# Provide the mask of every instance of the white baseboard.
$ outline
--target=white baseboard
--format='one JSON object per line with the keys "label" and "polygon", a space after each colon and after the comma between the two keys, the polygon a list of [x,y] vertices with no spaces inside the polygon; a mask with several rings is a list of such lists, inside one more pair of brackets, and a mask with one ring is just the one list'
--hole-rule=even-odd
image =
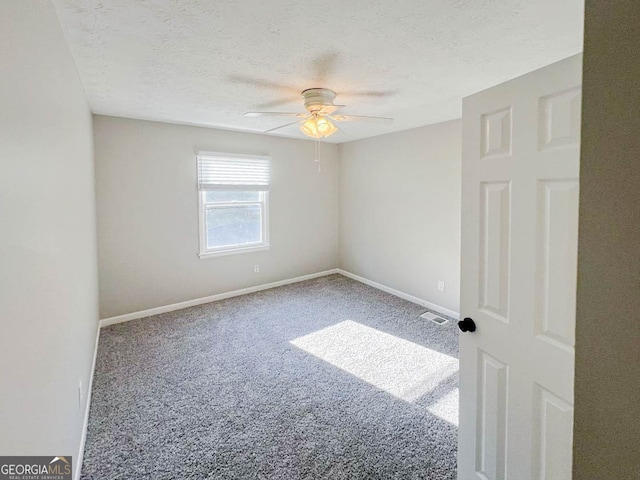
{"label": "white baseboard", "polygon": [[338,268],[337,273],[352,279],[368,285],[398,297],[425,307],[452,318],[458,320],[460,316],[458,312],[449,309],[433,303],[408,294],[368,279],[344,270]]}
{"label": "white baseboard", "polygon": [[207,303],[269,289],[333,274],[339,273],[338,268],[324,271],[256,286],[195,299],[164,306],[112,317],[107,318],[100,320],[100,328],[115,324],[178,310]]}
{"label": "white baseboard", "polygon": [[91,402],[92,388],[97,356],[100,334],[100,326],[97,330],[93,357],[87,391],[84,417],[80,445],[75,468],[74,480],[79,480],[81,475],[82,466],[86,440],[88,427],[89,415]]}
{"label": "white baseboard", "polygon": [[333,269],[324,271],[251,287],[195,299],[127,314],[102,319],[99,324],[101,328],[111,325],[160,314],[234,297],[308,280],[337,273],[409,301],[425,307],[455,319],[459,319],[459,313],[423,299],[408,294],[341,269]]}

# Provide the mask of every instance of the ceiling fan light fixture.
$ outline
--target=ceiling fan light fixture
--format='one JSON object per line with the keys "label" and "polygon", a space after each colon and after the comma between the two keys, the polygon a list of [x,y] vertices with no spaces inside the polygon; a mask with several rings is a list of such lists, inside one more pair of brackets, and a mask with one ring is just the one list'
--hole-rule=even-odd
{"label": "ceiling fan light fixture", "polygon": [[300,125],[300,130],[306,135],[315,138],[320,138],[320,135],[318,133],[315,120],[313,118],[309,118]]}
{"label": "ceiling fan light fixture", "polygon": [[317,139],[330,136],[338,130],[338,129],[329,119],[324,116],[318,115],[312,115],[301,124],[300,130],[306,135]]}
{"label": "ceiling fan light fixture", "polygon": [[270,116],[298,118],[300,122],[294,121],[265,131],[262,133],[270,133],[299,123],[299,128],[305,135],[318,140],[329,136],[340,130],[334,122],[351,121],[378,121],[389,122],[394,119],[383,117],[378,117],[336,114],[337,111],[346,105],[337,105],[333,103],[336,96],[335,91],[324,88],[310,88],[302,92],[306,113],[286,112],[248,112],[244,116],[255,117]]}
{"label": "ceiling fan light fixture", "polygon": [[338,130],[336,126],[328,119],[325,117],[318,117],[317,124],[318,132],[324,137],[330,136]]}

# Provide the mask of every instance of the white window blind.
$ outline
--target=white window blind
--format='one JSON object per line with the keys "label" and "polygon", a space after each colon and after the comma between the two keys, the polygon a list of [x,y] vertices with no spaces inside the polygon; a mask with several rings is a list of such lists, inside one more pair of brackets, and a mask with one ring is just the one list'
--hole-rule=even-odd
{"label": "white window blind", "polygon": [[270,182],[270,158],[263,156],[253,156],[208,152],[199,152],[197,156],[198,168],[198,178],[199,190],[203,191],[218,190],[241,190],[268,191]]}

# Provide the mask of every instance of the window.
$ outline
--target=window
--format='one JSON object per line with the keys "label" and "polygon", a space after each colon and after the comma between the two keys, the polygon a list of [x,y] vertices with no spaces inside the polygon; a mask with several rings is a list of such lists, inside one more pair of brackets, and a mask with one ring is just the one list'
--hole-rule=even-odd
{"label": "window", "polygon": [[268,232],[268,202],[270,175],[270,159],[267,157],[205,152],[199,152],[197,156],[200,222],[200,258],[260,250],[269,249]]}

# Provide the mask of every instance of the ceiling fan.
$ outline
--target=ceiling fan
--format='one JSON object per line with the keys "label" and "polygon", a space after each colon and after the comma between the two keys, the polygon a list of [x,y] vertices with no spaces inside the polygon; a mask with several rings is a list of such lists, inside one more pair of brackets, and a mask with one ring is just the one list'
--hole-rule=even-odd
{"label": "ceiling fan", "polygon": [[268,133],[299,123],[301,131],[306,135],[316,139],[327,137],[331,135],[339,130],[334,122],[353,121],[359,121],[392,122],[393,118],[352,115],[348,115],[336,114],[337,111],[346,105],[336,105],[333,103],[336,96],[335,92],[329,89],[323,88],[312,88],[302,91],[306,113],[270,112],[249,112],[244,115],[250,117],[270,116],[289,117],[294,117],[298,120],[270,129],[263,133]]}

